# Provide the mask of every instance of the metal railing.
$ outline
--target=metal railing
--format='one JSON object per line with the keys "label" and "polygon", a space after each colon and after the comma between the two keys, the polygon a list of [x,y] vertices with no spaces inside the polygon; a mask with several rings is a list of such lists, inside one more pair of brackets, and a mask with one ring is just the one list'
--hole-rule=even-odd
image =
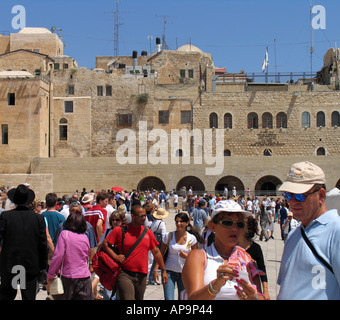
{"label": "metal railing", "polygon": [[246,76],[249,83],[249,79],[250,80],[255,83],[259,82],[266,83],[283,83],[292,84],[299,80],[306,84],[306,83],[315,82],[315,79],[317,75],[317,73],[304,72],[277,72],[275,73],[247,73]]}

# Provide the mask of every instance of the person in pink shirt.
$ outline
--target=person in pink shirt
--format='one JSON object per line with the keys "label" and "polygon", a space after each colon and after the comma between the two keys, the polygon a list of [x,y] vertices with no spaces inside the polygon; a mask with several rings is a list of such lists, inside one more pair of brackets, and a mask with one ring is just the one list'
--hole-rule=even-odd
{"label": "person in pink shirt", "polygon": [[64,294],[52,296],[56,300],[93,300],[92,287],[90,276],[91,274],[88,268],[88,259],[90,252],[90,246],[88,238],[85,234],[86,228],[86,222],[84,216],[76,213],[81,213],[81,208],[80,205],[77,207],[71,207],[70,214],[65,223],[64,230],[60,233],[53,256],[52,257],[47,277],[48,285],[60,273],[64,289]]}

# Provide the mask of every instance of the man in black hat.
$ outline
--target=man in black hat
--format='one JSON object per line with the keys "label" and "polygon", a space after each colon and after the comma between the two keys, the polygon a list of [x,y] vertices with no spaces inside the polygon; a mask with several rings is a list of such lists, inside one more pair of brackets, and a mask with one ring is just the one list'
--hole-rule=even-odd
{"label": "man in black hat", "polygon": [[21,185],[8,191],[8,198],[17,206],[13,210],[2,212],[0,216],[0,241],[1,245],[0,266],[0,275],[1,279],[0,290],[0,300],[14,300],[17,294],[17,284],[20,284],[21,294],[23,300],[35,300],[37,292],[38,278],[40,271],[47,268],[47,251],[46,228],[44,217],[29,210],[26,206],[34,201],[35,195],[34,191],[28,188],[24,185]]}

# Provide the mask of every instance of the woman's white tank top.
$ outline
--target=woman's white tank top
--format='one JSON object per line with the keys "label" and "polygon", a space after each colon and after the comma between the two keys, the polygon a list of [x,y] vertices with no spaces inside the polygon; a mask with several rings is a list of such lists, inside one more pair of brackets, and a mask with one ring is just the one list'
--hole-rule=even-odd
{"label": "woman's white tank top", "polygon": [[[204,250],[206,253],[207,258],[206,263],[204,275],[204,285],[208,285],[211,281],[216,279],[217,275],[216,271],[220,265],[224,263],[224,259],[218,254],[214,246],[214,242],[209,247]],[[228,280],[214,299],[217,300],[239,300],[236,289],[233,287],[237,285],[236,281],[232,281]]]}

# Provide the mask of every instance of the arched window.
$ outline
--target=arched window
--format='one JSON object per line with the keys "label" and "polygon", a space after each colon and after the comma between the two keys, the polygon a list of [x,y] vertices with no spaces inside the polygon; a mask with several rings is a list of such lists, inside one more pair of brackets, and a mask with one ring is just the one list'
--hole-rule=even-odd
{"label": "arched window", "polygon": [[218,117],[216,113],[211,113],[209,117],[210,128],[218,128]]}
{"label": "arched window", "polygon": [[224,128],[232,129],[232,115],[230,113],[226,113],[224,116]]}
{"label": "arched window", "polygon": [[59,121],[59,140],[67,140],[68,130],[68,123],[67,119],[63,118]]}
{"label": "arched window", "polygon": [[258,129],[258,117],[257,113],[251,112],[253,113],[249,113],[247,119],[248,124],[247,125],[248,129]]}
{"label": "arched window", "polygon": [[231,156],[231,151],[227,149],[225,150],[224,151],[224,156],[226,157],[227,156]]}
{"label": "arched window", "polygon": [[317,121],[316,126],[319,127],[325,127],[325,113],[321,111],[317,113]]}
{"label": "arched window", "polygon": [[318,148],[316,154],[317,152],[317,156],[322,156],[326,155],[326,151],[325,150],[323,147],[319,147],[321,148]]}
{"label": "arched window", "polygon": [[331,120],[331,126],[333,127],[337,126],[338,128],[340,125],[340,113],[338,111],[334,111],[333,113],[332,111]]}
{"label": "arched window", "polygon": [[272,151],[269,149],[265,149],[263,155],[266,156],[272,156]]}
{"label": "arched window", "polygon": [[176,157],[183,157],[183,151],[180,149],[179,148],[176,152]]}
{"label": "arched window", "polygon": [[302,126],[303,128],[308,127],[310,127],[310,113],[308,112],[303,112],[302,115]]}
{"label": "arched window", "polygon": [[273,118],[271,114],[272,113],[267,112],[262,115],[262,128],[265,129],[272,129],[273,127]]}
{"label": "arched window", "polygon": [[282,112],[281,112],[277,114],[276,119],[276,127],[279,128],[287,128],[287,117],[286,113]]}

